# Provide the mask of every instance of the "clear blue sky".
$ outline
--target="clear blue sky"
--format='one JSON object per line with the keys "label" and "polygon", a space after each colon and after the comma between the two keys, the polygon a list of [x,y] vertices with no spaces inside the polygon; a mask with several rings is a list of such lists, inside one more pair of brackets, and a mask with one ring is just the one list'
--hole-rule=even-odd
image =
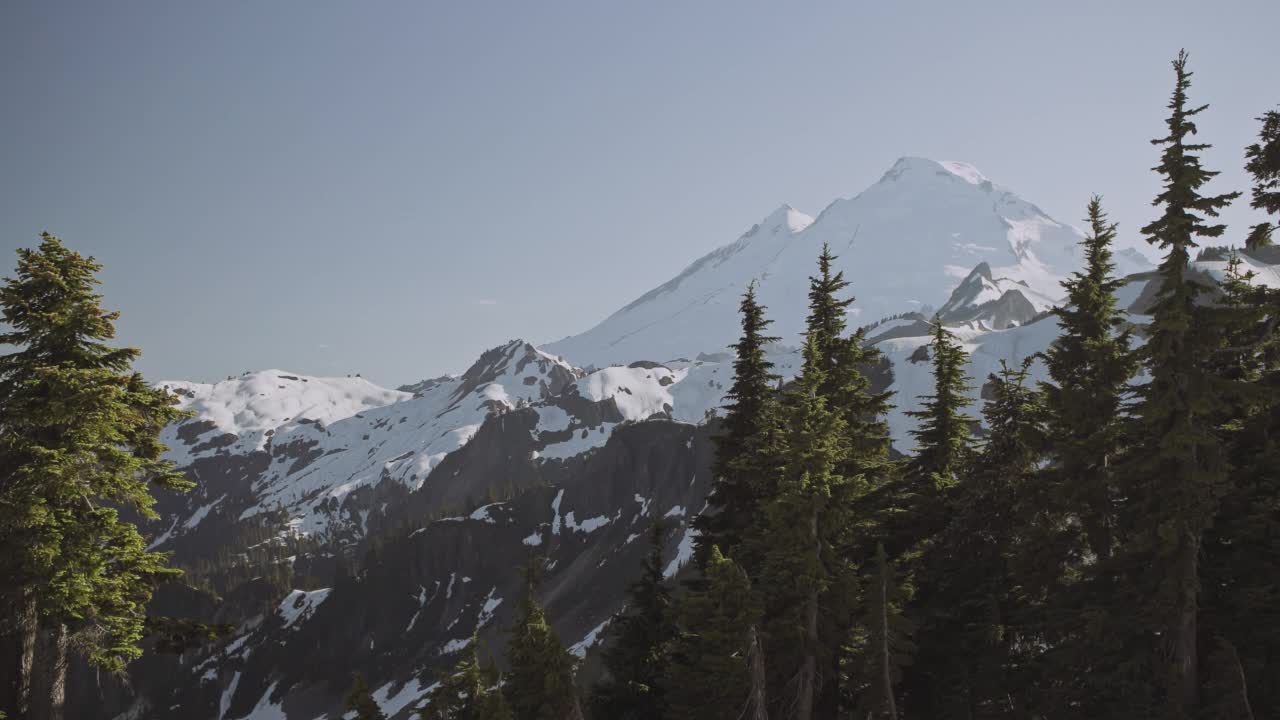
{"label": "clear blue sky", "polygon": [[[517,336],[543,343],[583,329],[737,235],[784,201],[814,215],[834,198],[860,192],[903,154],[968,161],[1064,221],[1077,222],[1090,192],[1102,193],[1128,242],[1152,215],[1154,147],[1172,82],[1168,62],[1183,45],[1192,52],[1195,100],[1214,105],[1200,124],[1221,189],[1246,189],[1241,150],[1257,133],[1254,117],[1280,103],[1280,1],[1067,2],[593,2],[47,2],[7,0],[0,8],[0,264],[7,275],[17,247],[33,245],[43,229],[103,261],[106,303],[122,311],[120,338],[145,349],[141,367],[150,378],[212,379],[271,366],[320,375],[358,372],[388,386],[466,367],[483,349]],[[1254,216],[1241,205],[1226,216],[1239,236]]]}

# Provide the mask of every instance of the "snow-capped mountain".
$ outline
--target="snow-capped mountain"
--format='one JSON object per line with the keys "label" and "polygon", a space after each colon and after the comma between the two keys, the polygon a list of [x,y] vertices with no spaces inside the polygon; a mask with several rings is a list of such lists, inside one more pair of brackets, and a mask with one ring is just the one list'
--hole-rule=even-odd
{"label": "snow-capped mountain", "polygon": [[[733,243],[714,251],[588,331],[540,348],[516,339],[484,352],[468,370],[389,390],[358,378],[318,378],[271,369],[212,384],[162,382],[194,416],[164,431],[170,455],[198,485],[192,493],[160,497],[161,519],[146,528],[153,545],[188,566],[302,536],[321,550],[270,561],[290,564],[296,584],[284,590],[256,576],[216,597],[191,593],[157,597],[161,613],[237,624],[236,636],[215,649],[191,651],[178,662],[152,656],[132,687],[120,679],[94,679],[97,695],[76,695],[72,707],[132,719],[200,717],[305,720],[342,717],[341,700],[352,669],[364,672],[388,718],[405,720],[422,704],[434,678],[474,636],[499,649],[520,589],[516,567],[537,553],[550,561],[541,599],[561,639],[592,669],[593,655],[645,552],[644,531],[655,518],[665,522],[665,574],[674,578],[690,559],[695,536],[690,522],[707,506],[715,416],[733,379],[732,358],[725,350],[738,334],[737,305],[746,285],[755,279],[782,341],[767,350],[781,377],[794,378],[810,277],[822,242],[830,243],[857,299],[849,318],[885,356],[869,374],[874,388],[895,392],[888,422],[895,449],[911,452],[912,411],[933,386],[926,344],[935,311],[968,351],[976,415],[987,375],[1045,350],[1060,331],[1050,309],[1061,300],[1060,280],[1078,268],[1079,234],[966,165],[904,157],[869,190],[831,205],[815,220],[784,205]],[[1119,292],[1120,303],[1139,326],[1155,292],[1151,267],[1139,253],[1121,251],[1116,257],[1122,274],[1133,273]],[[1280,251],[1268,249],[1241,257],[1258,282],[1280,286]],[[1209,252],[1192,267],[1199,277],[1221,279],[1228,265],[1222,253]],[[337,557],[366,558],[354,578],[333,570]]]}
{"label": "snow-capped mountain", "polygon": [[[723,350],[736,338],[736,306],[747,284],[755,279],[777,335],[793,345],[803,327],[808,279],[822,244],[829,243],[857,299],[853,309],[857,325],[908,311],[930,313],[944,304],[953,290],[983,262],[993,277],[1026,288],[1025,297],[1040,306],[1061,296],[1060,281],[1078,266],[1080,231],[1048,216],[1035,205],[991,181],[969,164],[903,157],[872,186],[853,198],[834,201],[815,220],[785,205],[733,242],[695,261],[678,276],[638,298],[586,332],[550,343],[543,348],[580,364],[601,365],[643,358],[661,360]],[[1119,261],[1125,274],[1151,268],[1138,254],[1124,253]]]}

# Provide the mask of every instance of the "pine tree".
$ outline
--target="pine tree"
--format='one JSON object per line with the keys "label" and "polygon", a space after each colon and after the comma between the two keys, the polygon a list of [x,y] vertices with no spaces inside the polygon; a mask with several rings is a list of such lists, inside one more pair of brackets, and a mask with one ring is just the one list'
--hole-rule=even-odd
{"label": "pine tree", "polygon": [[897,704],[897,686],[902,679],[904,668],[910,665],[916,646],[911,639],[916,627],[902,612],[908,592],[900,585],[882,543],[877,548],[871,571],[864,580],[865,600],[848,661],[846,686],[856,709],[853,717],[875,720],[896,720],[899,716]]}
{"label": "pine tree", "polygon": [[670,644],[676,633],[672,616],[671,595],[664,578],[662,559],[665,529],[661,522],[655,522],[651,529],[650,552],[642,564],[641,576],[630,588],[629,601],[624,611],[616,616],[610,624],[611,641],[605,653],[604,664],[608,677],[594,689],[591,704],[593,716],[601,718],[644,720],[661,717],[664,705],[664,689],[660,682]]}
{"label": "pine tree", "polygon": [[673,641],[663,679],[667,708],[664,717],[670,720],[737,720],[743,716],[751,694],[751,681],[749,664],[751,632],[760,623],[760,609],[745,572],[732,560],[724,556],[715,545],[709,549],[702,585],[684,595],[676,602],[680,632]]}
{"label": "pine tree", "polygon": [[[1250,145],[1246,150],[1246,169],[1254,179],[1251,202],[1252,207],[1280,217],[1280,111],[1272,110],[1257,119],[1263,124],[1259,134],[1260,142]],[[1252,227],[1245,245],[1250,251],[1271,245],[1274,227],[1270,222],[1264,222]]]}
{"label": "pine tree", "polygon": [[785,679],[786,694],[774,693],[775,700],[795,707],[793,717],[804,720],[812,719],[820,690],[821,670],[833,665],[836,647],[821,630],[830,616],[823,613],[834,595],[845,598],[852,572],[845,557],[839,555],[837,541],[847,521],[847,513],[831,503],[844,479],[836,473],[841,457],[844,422],[820,391],[826,374],[822,371],[819,339],[815,332],[807,338],[803,370],[785,399],[786,448],[776,496],[767,508],[763,544],[767,549],[761,579],[771,622],[766,628],[768,653],[775,668],[795,672],[793,677]]}
{"label": "pine tree", "polygon": [[6,480],[0,490],[0,566],[6,580],[1,599],[4,623],[0,647],[10,654],[4,666],[19,670],[3,699],[21,712],[29,692],[31,718],[61,718],[68,648],[73,644],[96,666],[117,672],[139,654],[145,626],[145,609],[155,582],[179,573],[166,567],[164,554],[148,553],[136,526],[121,519],[116,508],[126,507],[153,519],[151,486],[179,490],[191,487],[161,456],[160,430],[181,416],[168,393],[150,388],[130,367],[140,351],[108,346],[118,314],[101,309],[101,296],[94,292],[99,263],[66,248],[58,239],[44,233],[39,249],[20,249],[17,276],[0,288],[0,306],[9,331],[0,336],[0,342],[19,349],[0,358],[0,459]]}
{"label": "pine tree", "polygon": [[764,347],[779,339],[765,334],[772,321],[765,317],[765,308],[757,302],[754,280],[744,294],[740,307],[742,335],[735,347],[734,383],[726,394],[728,401],[722,434],[716,437],[717,453],[713,470],[715,481],[708,498],[708,510],[693,521],[698,531],[698,554],[700,562],[705,559],[705,549],[716,544],[732,556],[740,545],[744,535],[758,521],[760,498],[767,494],[769,451],[776,433],[776,404],[773,386],[779,377],[772,372],[773,364],[767,358]]}
{"label": "pine tree", "polygon": [[[1055,557],[1039,558],[1049,571],[1090,550],[1098,558],[1109,558],[1113,550],[1119,490],[1113,467],[1121,449],[1122,414],[1130,380],[1137,373],[1138,361],[1116,293],[1124,281],[1116,278],[1111,248],[1116,236],[1116,225],[1108,222],[1097,195],[1088,203],[1089,234],[1081,241],[1087,266],[1064,282],[1067,304],[1054,310],[1062,331],[1044,355],[1051,381],[1041,384],[1051,445],[1049,449],[1050,470],[1043,475],[1044,494],[1036,497],[1042,509],[1054,515],[1051,527],[1083,534],[1068,541]],[[1076,522],[1063,521],[1068,516]]]}
{"label": "pine tree", "polygon": [[1177,82],[1169,106],[1168,134],[1152,143],[1165,146],[1157,172],[1164,177],[1164,189],[1154,203],[1163,207],[1163,215],[1142,229],[1148,240],[1168,252],[1159,269],[1159,288],[1147,341],[1141,354],[1152,379],[1141,388],[1134,412],[1136,444],[1126,470],[1133,482],[1126,491],[1133,500],[1132,537],[1125,550],[1147,598],[1144,629],[1157,646],[1153,679],[1168,718],[1188,718],[1197,710],[1200,682],[1198,667],[1200,560],[1203,534],[1215,515],[1227,485],[1226,457],[1212,426],[1224,385],[1207,370],[1203,361],[1217,349],[1222,338],[1205,310],[1197,301],[1204,288],[1188,277],[1188,262],[1197,238],[1220,237],[1226,226],[1206,223],[1239,194],[1205,196],[1199,189],[1217,174],[1202,168],[1198,154],[1209,146],[1187,142],[1197,130],[1193,118],[1208,106],[1187,107],[1187,91],[1191,83],[1185,51],[1173,63]]}
{"label": "pine tree", "polygon": [[566,720],[577,704],[577,693],[574,683],[575,660],[562,645],[546,620],[545,613],[534,597],[540,581],[541,561],[535,560],[526,569],[525,592],[521,600],[516,621],[510,632],[511,636],[507,653],[510,669],[503,689],[514,720]]}
{"label": "pine tree", "polygon": [[353,720],[386,720],[386,716],[372,697],[369,686],[361,673],[353,673],[353,685],[346,698],[344,706],[347,711],[356,713]]}

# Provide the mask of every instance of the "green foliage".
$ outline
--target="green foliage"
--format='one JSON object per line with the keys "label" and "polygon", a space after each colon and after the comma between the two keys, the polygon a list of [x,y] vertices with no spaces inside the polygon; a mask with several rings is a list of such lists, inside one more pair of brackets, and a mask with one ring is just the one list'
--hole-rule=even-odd
{"label": "green foliage", "polygon": [[741,717],[750,692],[749,656],[749,629],[759,626],[762,615],[746,573],[734,561],[724,556],[716,546],[711,546],[704,569],[705,583],[679,598],[677,605],[679,633],[672,643],[663,681],[667,708],[665,716],[671,720],[736,720]]}
{"label": "green foliage", "polygon": [[536,559],[527,567],[525,593],[521,600],[516,621],[510,632],[508,655],[510,667],[503,689],[514,720],[565,720],[577,703],[576,690],[573,680],[575,661],[562,645],[546,620],[545,613],[536,601],[535,594],[540,580],[541,564]]}
{"label": "green foliage", "polygon": [[1280,111],[1273,110],[1256,119],[1262,124],[1259,134],[1259,142],[1250,145],[1246,150],[1246,170],[1253,177],[1254,181],[1251,198],[1251,207],[1273,214],[1280,214]]}
{"label": "green foliage", "polygon": [[146,634],[155,639],[155,651],[159,653],[174,654],[182,654],[190,650],[206,646],[216,641],[230,637],[235,631],[235,625],[224,623],[203,623],[187,618],[175,618],[159,616],[147,616],[145,626]]}
{"label": "green foliage", "polygon": [[915,624],[904,614],[904,607],[909,595],[909,589],[901,585],[881,543],[870,569],[863,581],[864,595],[859,621],[852,634],[844,667],[846,700],[855,708],[854,717],[893,720],[898,718],[897,687],[917,648],[911,638],[916,630]]}
{"label": "green foliage", "polygon": [[591,706],[594,717],[622,720],[644,720],[661,717],[664,706],[664,687],[660,681],[670,644],[676,633],[673,617],[671,593],[663,577],[662,553],[665,529],[661,522],[654,522],[651,531],[650,551],[642,565],[640,578],[632,584],[626,609],[613,618],[609,627],[610,644],[603,658],[608,677],[592,691]]}
{"label": "green foliage", "polygon": [[345,700],[344,707],[349,713],[355,712],[353,720],[386,720],[386,716],[372,697],[369,686],[361,673],[354,673],[352,687]]}
{"label": "green foliage", "polygon": [[1188,142],[1197,129],[1192,119],[1206,107],[1187,107],[1190,76],[1185,51],[1173,62],[1177,83],[1169,106],[1168,135],[1152,142],[1165,147],[1157,171],[1164,179],[1164,189],[1154,202],[1165,209],[1160,217],[1142,229],[1149,242],[1168,251],[1159,269],[1159,293],[1151,310],[1152,320],[1141,355],[1151,380],[1139,390],[1134,416],[1135,443],[1124,467],[1127,497],[1132,498],[1124,553],[1147,601],[1136,631],[1145,634],[1155,646],[1157,674],[1152,683],[1170,718],[1185,717],[1194,711],[1199,685],[1197,662],[1199,563],[1204,530],[1209,527],[1229,483],[1224,445],[1214,431],[1214,418],[1222,413],[1224,399],[1231,391],[1230,384],[1210,371],[1206,361],[1222,345],[1221,331],[1206,306],[1196,301],[1205,289],[1186,275],[1189,252],[1199,238],[1222,236],[1226,226],[1207,222],[1239,194],[1202,195],[1200,189],[1217,174],[1202,168],[1198,154],[1209,146]]}
{"label": "green foliage", "polygon": [[965,373],[968,355],[952,334],[946,330],[941,321],[935,317],[929,351],[933,366],[934,394],[922,397],[921,409],[908,412],[908,416],[918,420],[918,427],[910,432],[917,443],[915,455],[907,465],[906,471],[919,492],[926,497],[937,497],[955,484],[962,469],[972,454],[971,427],[975,420],[963,411],[971,402],[969,381]]}
{"label": "green foliage", "polygon": [[[1086,551],[1103,558],[1110,557],[1115,541],[1119,489],[1113,466],[1122,446],[1122,412],[1130,381],[1138,369],[1138,357],[1130,348],[1132,336],[1115,296],[1123,281],[1116,278],[1111,248],[1116,236],[1116,225],[1108,222],[1096,195],[1088,204],[1089,233],[1082,242],[1087,267],[1062,283],[1067,293],[1067,304],[1055,310],[1062,332],[1044,355],[1051,382],[1042,383],[1048,433],[1053,440],[1049,458],[1052,467],[1044,473],[1036,500],[1047,521],[1041,527],[1071,535],[1058,541],[1058,552],[1038,559],[1054,570],[1069,562],[1077,563]],[[1064,523],[1066,515],[1079,521]]]}
{"label": "green foliage", "polygon": [[754,282],[749,285],[740,305],[742,336],[735,346],[734,383],[726,394],[724,432],[715,438],[717,449],[713,471],[715,480],[707,500],[709,509],[694,521],[699,532],[698,555],[700,563],[705,560],[706,548],[716,544],[732,555],[741,543],[743,536],[760,518],[760,497],[768,493],[770,478],[770,454],[776,439],[776,404],[773,386],[778,379],[765,355],[765,346],[779,339],[765,334],[772,321],[765,318],[765,308],[756,301]]}
{"label": "green foliage", "polygon": [[428,696],[428,705],[417,712],[421,720],[509,720],[513,716],[500,686],[500,675],[494,663],[482,664],[479,658],[479,639],[474,636],[452,671],[441,674],[437,685]]}
{"label": "green foliage", "polygon": [[103,310],[94,288],[100,264],[66,248],[59,240],[45,233],[39,249],[20,249],[16,276],[0,287],[0,306],[9,331],[0,336],[0,342],[18,349],[0,358],[0,461],[5,469],[5,482],[0,492],[0,542],[6,579],[35,596],[42,625],[67,625],[93,664],[115,671],[140,654],[137,644],[144,634],[145,605],[157,580],[175,575],[162,554],[148,552],[136,526],[121,519],[116,508],[127,507],[149,518],[154,517],[151,487],[181,490],[191,486],[161,455],[160,430],[181,416],[169,394],[153,389],[128,368],[139,353],[136,349],[109,347],[118,314]]}
{"label": "green foliage", "polygon": [[[1253,176],[1254,184],[1252,190],[1251,207],[1280,217],[1280,111],[1272,110],[1257,119],[1263,124],[1259,133],[1259,142],[1251,145],[1246,149],[1246,170]],[[1246,241],[1246,249],[1256,250],[1273,244],[1274,226],[1269,222],[1262,222],[1252,227]]]}

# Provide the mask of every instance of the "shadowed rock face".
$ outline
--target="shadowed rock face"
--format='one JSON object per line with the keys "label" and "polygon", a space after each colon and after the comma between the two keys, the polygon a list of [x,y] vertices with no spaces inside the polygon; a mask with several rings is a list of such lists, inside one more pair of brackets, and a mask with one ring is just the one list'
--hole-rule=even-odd
{"label": "shadowed rock face", "polygon": [[[659,420],[620,426],[601,449],[569,459],[534,463],[530,460],[532,409],[491,417],[470,444],[452,455],[432,473],[443,480],[390,502],[379,520],[385,528],[422,524],[424,510],[452,502],[463,489],[504,487],[511,496],[503,502],[464,506],[456,516],[430,522],[416,530],[381,534],[362,574],[337,581],[314,607],[297,595],[304,614],[290,623],[293,606],[251,619],[242,636],[215,653],[190,652],[182,664],[155,656],[138,665],[140,683],[108,687],[78,668],[76,707],[95,718],[105,700],[113,715],[128,708],[136,690],[146,694],[151,707],[137,717],[160,718],[217,717],[225,701],[228,718],[248,714],[271,689],[289,718],[310,718],[339,710],[352,670],[364,673],[374,689],[388,685],[391,696],[404,683],[413,697],[454,660],[454,652],[476,632],[489,649],[500,651],[521,590],[521,566],[540,555],[549,562],[540,598],[565,645],[578,644],[618,610],[647,550],[647,530],[659,518],[667,525],[665,553],[673,575],[690,556],[693,538],[687,524],[706,502],[713,451],[710,428]],[[189,600],[165,598],[166,610],[211,619],[225,617],[230,597],[221,603],[204,593]],[[233,484],[253,466],[225,461],[202,466]],[[216,543],[202,531],[184,537],[180,553],[191,556]],[[242,602],[239,611],[247,616],[254,602]],[[407,703],[397,718],[407,717],[414,703]]]}

